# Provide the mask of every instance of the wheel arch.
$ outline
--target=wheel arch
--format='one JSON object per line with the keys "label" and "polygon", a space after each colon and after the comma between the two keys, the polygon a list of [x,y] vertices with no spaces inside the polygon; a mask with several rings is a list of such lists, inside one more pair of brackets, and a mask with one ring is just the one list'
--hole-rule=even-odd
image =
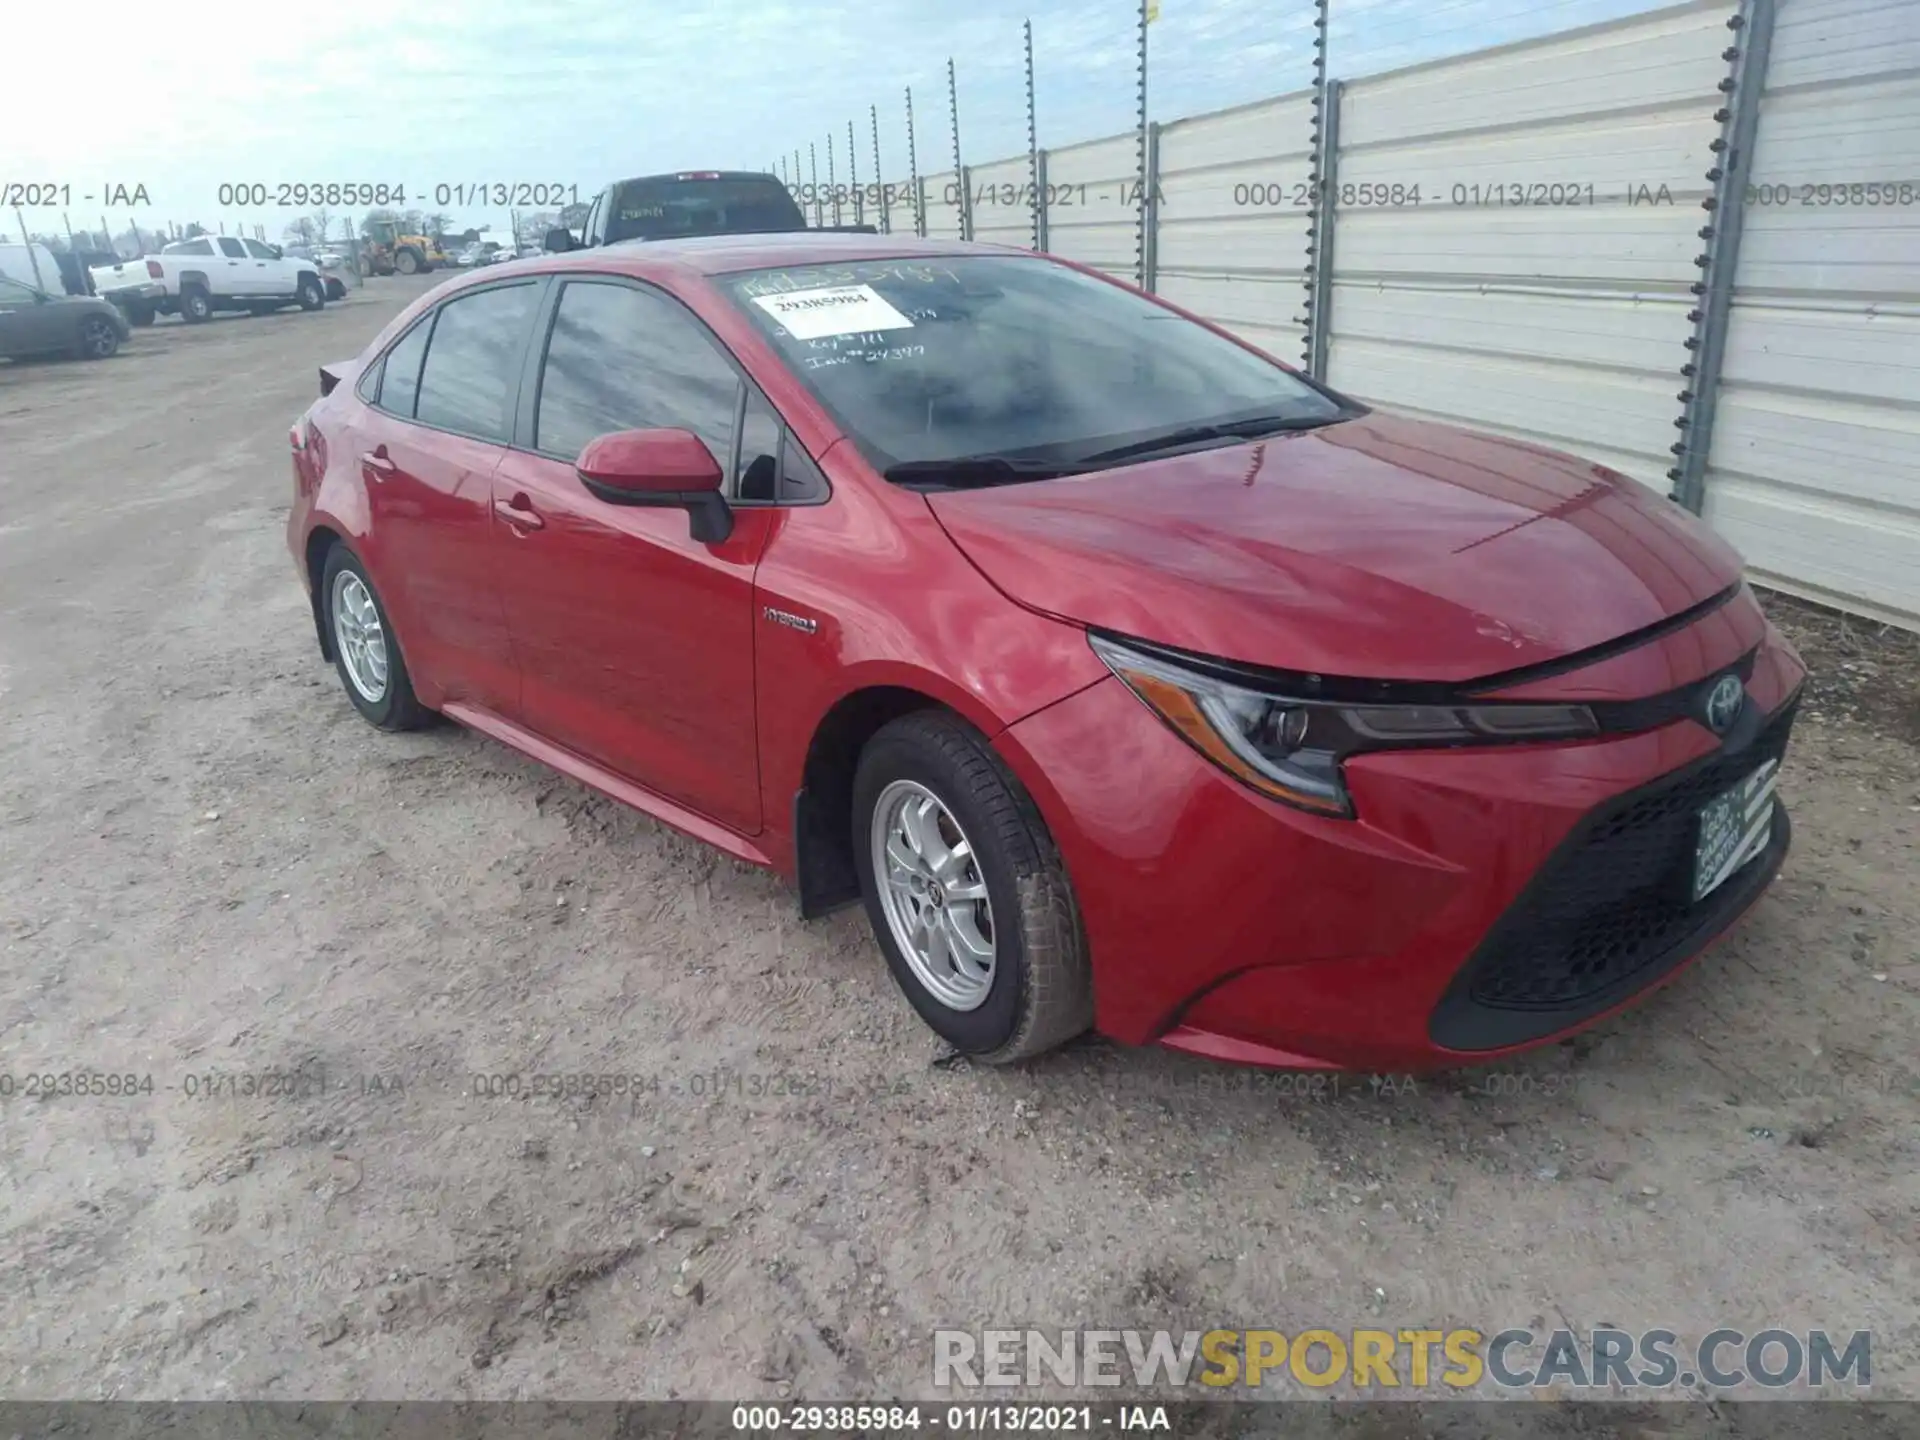
{"label": "wheel arch", "polygon": [[311,614],[323,659],[330,663],[336,659],[325,619],[321,592],[327,559],[334,546],[347,543],[344,534],[325,524],[319,524],[309,531],[304,544],[304,563]]}
{"label": "wheel arch", "polygon": [[977,720],[930,692],[907,683],[872,683],[845,693],[819,717],[809,741],[801,772],[802,782],[792,798],[792,837],[795,879],[803,919],[814,919],[860,901],[860,888],[853,850],[852,809],[854,775],[864,746],[882,727],[901,716],[923,710],[940,710],[979,726]]}

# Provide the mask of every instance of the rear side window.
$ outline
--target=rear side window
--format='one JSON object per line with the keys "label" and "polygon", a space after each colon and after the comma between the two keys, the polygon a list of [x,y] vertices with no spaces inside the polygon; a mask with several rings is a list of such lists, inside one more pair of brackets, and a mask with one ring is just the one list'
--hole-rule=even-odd
{"label": "rear side window", "polygon": [[382,371],[376,403],[383,409],[407,419],[414,416],[422,360],[427,348],[427,339],[434,325],[430,315],[413,327],[388,353]]}
{"label": "rear side window", "polygon": [[210,241],[203,239],[196,239],[188,241],[166,245],[160,253],[170,255],[187,255],[210,256],[215,253]]}
{"label": "rear side window", "polygon": [[534,443],[538,450],[571,459],[592,439],[617,430],[678,427],[694,432],[707,444],[724,476],[733,452],[734,422],[741,381],[701,327],[675,303],[654,292],[618,283],[573,281],[563,288],[542,368]]}
{"label": "rear side window", "polygon": [[233,258],[246,258],[247,252],[239,240],[231,237],[221,237],[218,242],[221,250],[226,256]]}
{"label": "rear side window", "polygon": [[420,422],[503,444],[511,436],[511,407],[524,342],[538,292],[536,284],[528,283],[485,290],[453,300],[441,306],[419,379],[415,416]]}

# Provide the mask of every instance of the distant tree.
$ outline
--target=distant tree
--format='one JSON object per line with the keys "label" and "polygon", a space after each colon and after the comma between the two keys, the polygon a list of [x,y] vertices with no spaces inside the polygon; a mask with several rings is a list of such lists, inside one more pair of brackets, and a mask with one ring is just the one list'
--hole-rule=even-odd
{"label": "distant tree", "polygon": [[372,236],[374,224],[383,222],[398,225],[404,224],[404,217],[401,212],[387,207],[379,207],[370,210],[362,217],[359,227],[360,234],[368,237]]}
{"label": "distant tree", "polygon": [[302,216],[286,226],[283,231],[283,236],[286,240],[306,246],[311,246],[315,243],[316,229],[314,222],[311,218]]}
{"label": "distant tree", "polygon": [[444,237],[453,222],[452,216],[441,211],[426,215],[423,220],[424,233],[437,239]]}
{"label": "distant tree", "polygon": [[212,233],[196,222],[190,222],[185,228],[182,234],[182,238],[189,239],[207,235]]}
{"label": "distant tree", "polygon": [[323,241],[329,236],[329,227],[333,218],[333,213],[325,207],[320,207],[315,210],[310,217],[315,235]]}
{"label": "distant tree", "polygon": [[589,204],[572,204],[562,208],[559,214],[559,224],[570,230],[578,231],[583,230],[591,208]]}
{"label": "distant tree", "polygon": [[519,217],[519,230],[515,237],[517,244],[541,244],[547,232],[560,224],[557,212],[542,211],[523,214]]}

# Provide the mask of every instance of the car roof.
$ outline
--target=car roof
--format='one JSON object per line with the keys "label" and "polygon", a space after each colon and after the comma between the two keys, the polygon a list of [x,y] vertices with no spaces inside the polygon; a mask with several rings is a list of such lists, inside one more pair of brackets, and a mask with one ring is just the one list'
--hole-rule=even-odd
{"label": "car roof", "polygon": [[863,260],[908,259],[966,255],[1033,255],[1017,247],[909,236],[801,231],[793,232],[732,234],[647,241],[635,240],[543,257],[539,269],[610,269],[640,277],[672,270],[710,276],[759,269]]}

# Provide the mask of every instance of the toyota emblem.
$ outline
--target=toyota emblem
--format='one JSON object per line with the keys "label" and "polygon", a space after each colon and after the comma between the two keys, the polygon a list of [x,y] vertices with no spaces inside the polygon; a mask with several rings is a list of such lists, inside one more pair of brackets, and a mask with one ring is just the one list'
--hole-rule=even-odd
{"label": "toyota emblem", "polygon": [[1744,686],[1737,675],[1727,673],[1714,684],[1707,697],[1704,709],[1706,724],[1717,734],[1725,734],[1739,716],[1745,699]]}

